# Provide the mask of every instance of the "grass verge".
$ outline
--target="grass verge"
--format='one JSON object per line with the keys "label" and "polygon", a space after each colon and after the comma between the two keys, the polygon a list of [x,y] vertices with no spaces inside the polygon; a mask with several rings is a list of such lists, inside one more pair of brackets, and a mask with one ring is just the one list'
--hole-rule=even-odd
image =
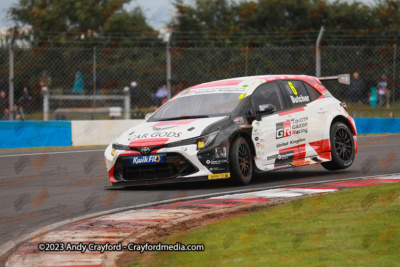
{"label": "grass verge", "polygon": [[189,266],[275,266],[279,265],[298,266],[351,266],[355,265],[382,266],[397,266],[399,262],[400,236],[400,183],[389,184],[346,190],[331,194],[326,194],[292,201],[286,204],[267,208],[262,211],[213,223],[204,227],[183,232],[171,236],[162,241],[165,244],[180,242],[184,244],[205,244],[206,252],[151,252],[143,254],[132,262],[131,266],[174,266],[178,265]]}

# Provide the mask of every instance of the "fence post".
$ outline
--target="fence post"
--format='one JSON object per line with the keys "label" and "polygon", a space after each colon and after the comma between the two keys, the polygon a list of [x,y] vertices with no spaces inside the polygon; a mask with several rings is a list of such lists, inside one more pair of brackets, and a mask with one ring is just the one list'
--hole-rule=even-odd
{"label": "fence post", "polygon": [[14,27],[11,34],[12,34],[9,44],[9,120],[13,120],[14,100],[14,49],[15,35],[16,27]]}
{"label": "fence post", "polygon": [[[395,101],[395,90],[396,76],[395,77],[396,70],[396,53],[397,47],[395,43],[394,46],[394,56],[393,73],[393,85],[392,100],[393,104],[392,102],[392,107],[394,107]],[[390,103],[390,98],[389,101]]]}
{"label": "fence post", "polygon": [[167,70],[167,93],[168,91],[167,99],[170,99],[171,97],[171,62],[170,45],[171,38],[172,34],[172,30],[171,32],[167,42],[167,48],[166,46],[167,52],[166,50],[167,56],[166,60]]}
{"label": "fence post", "polygon": [[129,87],[126,87],[122,90],[124,90],[125,99],[124,100],[124,106],[125,116],[125,120],[129,120],[130,118],[130,102]]}
{"label": "fence post", "polygon": [[[96,94],[96,48],[94,45],[93,50],[93,83],[93,90],[92,95],[95,96]],[[96,104],[96,101],[94,97],[93,102],[93,107],[92,120],[94,120]]]}
{"label": "fence post", "polygon": [[246,48],[246,57],[245,72],[245,76],[248,76],[248,67],[249,63],[248,58],[248,49],[249,49],[247,45]]}
{"label": "fence post", "polygon": [[316,42],[316,77],[320,77],[321,75],[321,63],[320,48],[320,44],[324,30],[324,28],[322,25]]}
{"label": "fence post", "polygon": [[49,111],[49,92],[47,87],[42,87],[43,101],[43,119],[44,121],[48,121]]}

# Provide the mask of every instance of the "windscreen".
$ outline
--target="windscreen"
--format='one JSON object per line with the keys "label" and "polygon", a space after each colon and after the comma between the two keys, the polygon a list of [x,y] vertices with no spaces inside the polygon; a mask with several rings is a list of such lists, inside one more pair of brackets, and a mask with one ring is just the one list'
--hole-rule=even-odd
{"label": "windscreen", "polygon": [[151,119],[159,121],[172,118],[187,117],[228,115],[235,111],[241,101],[245,96],[245,89],[239,88],[208,88],[206,89],[188,90],[184,91],[169,101],[156,112]]}

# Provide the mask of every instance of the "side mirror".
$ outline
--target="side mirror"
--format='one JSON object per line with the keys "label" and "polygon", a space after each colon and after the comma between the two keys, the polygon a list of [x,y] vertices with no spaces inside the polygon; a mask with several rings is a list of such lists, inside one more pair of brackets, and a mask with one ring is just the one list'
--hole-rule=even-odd
{"label": "side mirror", "polygon": [[145,120],[147,120],[155,113],[153,112],[154,113],[149,113],[145,115]]}
{"label": "side mirror", "polygon": [[266,104],[262,105],[259,105],[256,112],[256,120],[259,121],[260,121],[262,116],[265,115],[271,114],[275,112],[276,111],[276,107],[274,105],[270,104]]}

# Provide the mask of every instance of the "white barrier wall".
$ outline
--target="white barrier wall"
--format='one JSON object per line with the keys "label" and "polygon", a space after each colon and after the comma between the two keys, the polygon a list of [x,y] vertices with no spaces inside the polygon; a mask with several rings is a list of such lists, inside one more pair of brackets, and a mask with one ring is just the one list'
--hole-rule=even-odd
{"label": "white barrier wall", "polygon": [[90,121],[71,121],[72,146],[102,145],[108,145],[125,131],[137,125],[144,120],[92,120]]}

